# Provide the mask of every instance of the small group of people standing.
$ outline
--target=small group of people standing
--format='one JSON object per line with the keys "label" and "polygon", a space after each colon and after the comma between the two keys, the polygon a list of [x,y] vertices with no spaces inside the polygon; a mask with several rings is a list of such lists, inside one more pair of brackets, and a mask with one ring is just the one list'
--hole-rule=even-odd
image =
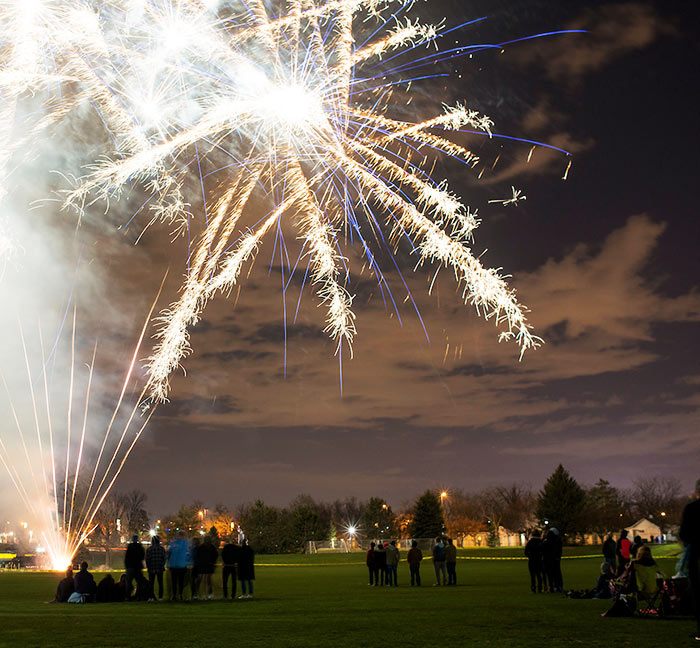
{"label": "small group of people standing", "polygon": [[636,559],[639,549],[645,545],[642,539],[639,535],[634,537],[633,541],[629,541],[627,529],[622,529],[616,542],[613,535],[609,534],[603,544],[602,550],[605,562],[609,564],[613,573],[617,576],[621,575],[625,570],[631,561]]}
{"label": "small group of people standing", "polygon": [[371,542],[370,547],[366,555],[366,563],[369,573],[369,585],[374,586],[398,586],[398,566],[400,559],[400,552],[396,544],[396,540],[389,542]]}
{"label": "small group of people standing", "polygon": [[[371,542],[370,547],[366,555],[366,563],[369,573],[369,586],[376,586],[398,586],[397,576],[400,552],[394,539],[390,542]],[[433,546],[432,553],[436,579],[435,585],[456,585],[456,548],[450,538],[437,537]],[[417,541],[413,540],[406,559],[409,566],[410,580],[410,586],[421,586],[420,567],[423,556]]]}
{"label": "small group of people standing", "polygon": [[[200,586],[204,589],[203,594],[208,599],[213,599],[213,578],[219,554],[211,535],[205,535],[202,541],[196,537],[189,541],[181,530],[170,544],[167,554],[167,566],[170,572],[172,585],[171,600],[182,601],[185,584],[189,580],[191,600],[197,600]],[[223,599],[229,598],[229,580],[231,584],[231,599],[235,598],[238,580],[241,584],[242,593],[239,599],[248,599],[253,597],[254,565],[254,552],[245,538],[239,546],[233,537],[221,548]],[[148,562],[148,551],[145,562],[149,571],[149,580],[153,579]],[[162,588],[159,593],[159,599],[162,599]],[[160,572],[161,578],[164,568]]]}
{"label": "small group of people standing", "polygon": [[432,550],[432,555],[436,581],[433,586],[456,585],[456,559],[457,553],[456,548],[451,538],[446,538],[441,536],[436,538]]}
{"label": "small group of people standing", "polygon": [[[163,576],[167,569],[171,577],[171,601],[182,601],[185,584],[190,585],[190,600],[197,600],[201,586],[207,599],[213,599],[213,587],[212,578],[216,568],[219,552],[211,535],[205,535],[201,541],[197,536],[190,541],[181,530],[167,549],[161,544],[158,536],[153,536],[150,546],[145,550],[138,536],[134,535],[125,552],[125,572],[117,583],[109,573],[97,584],[89,571],[87,562],[81,563],[80,570],[76,575],[70,567],[58,586],[54,602],[86,602],[151,601],[156,600],[156,583],[158,588],[157,599],[163,600]],[[233,538],[221,548],[223,599],[229,598],[229,580],[231,584],[231,599],[236,598],[237,582],[241,583],[242,594],[239,599],[253,598],[254,564],[254,552],[245,538],[239,546]],[[143,575],[144,564],[148,575],[148,580]]]}
{"label": "small group of people standing", "polygon": [[534,530],[525,547],[525,554],[528,560],[528,565],[532,593],[555,592],[563,592],[563,578],[561,568],[561,561],[563,548],[559,531],[555,528],[549,528],[543,539],[540,530]]}

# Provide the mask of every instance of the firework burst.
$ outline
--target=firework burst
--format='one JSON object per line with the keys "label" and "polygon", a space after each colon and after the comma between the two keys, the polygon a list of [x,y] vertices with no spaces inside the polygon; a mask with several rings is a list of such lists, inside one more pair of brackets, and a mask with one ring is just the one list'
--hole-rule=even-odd
{"label": "firework burst", "polygon": [[[325,329],[339,351],[350,350],[357,331],[350,284],[350,262],[343,250],[344,240],[357,241],[372,271],[381,278],[374,244],[392,251],[408,239],[418,267],[428,261],[451,269],[465,302],[498,325],[501,339],[515,339],[521,354],[541,343],[526,321],[525,310],[498,271],[484,267],[470,249],[478,218],[445,183],[433,180],[430,170],[440,155],[456,158],[473,168],[479,161],[477,155],[449,137],[450,132],[466,130],[492,136],[492,119],[463,104],[440,107],[433,116],[416,123],[406,118],[413,69],[410,62],[386,62],[421,46],[429,49],[421,64],[440,60],[433,46],[440,37],[440,27],[405,18],[413,3],[402,0],[292,0],[277,4],[253,0],[247,4],[200,0],[133,0],[71,3],[36,0],[7,3],[17,32],[5,38],[10,63],[0,77],[8,98],[4,110],[16,110],[18,96],[43,89],[49,97],[35,117],[24,116],[25,142],[89,101],[106,127],[112,153],[93,164],[64,201],[85,211],[94,203],[141,185],[148,196],[139,212],[150,211],[146,226],[165,221],[176,233],[188,230],[193,211],[204,212],[207,227],[192,247],[181,298],[162,313],[156,344],[148,362],[150,399],[166,400],[170,376],[189,352],[189,329],[198,322],[209,298],[232,289],[270,231],[279,231],[283,221],[298,234],[312,286],[327,313]],[[185,185],[192,174],[200,179],[203,209],[191,209]],[[0,166],[22,141],[5,137]],[[260,218],[261,200],[273,201],[272,208]],[[525,198],[513,188],[513,198],[501,202],[512,205]]]}

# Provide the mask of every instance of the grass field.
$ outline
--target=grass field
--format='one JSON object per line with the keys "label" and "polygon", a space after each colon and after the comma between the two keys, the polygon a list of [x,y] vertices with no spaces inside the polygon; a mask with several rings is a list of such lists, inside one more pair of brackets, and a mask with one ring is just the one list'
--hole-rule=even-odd
{"label": "grass field", "polygon": [[[477,550],[460,553],[457,587],[433,587],[432,564],[425,560],[422,568],[423,588],[409,588],[407,563],[400,563],[398,588],[369,588],[361,555],[260,556],[256,570],[255,597],[248,601],[205,601],[181,603],[160,602],[82,605],[54,605],[43,603],[53,597],[58,578],[51,573],[0,572],[0,646],[28,647],[184,647],[235,646],[314,647],[449,646],[505,646],[542,647],[563,646],[660,648],[690,645],[695,623],[688,619],[607,619],[600,616],[610,605],[608,601],[572,600],[556,594],[531,595],[526,561],[511,559],[522,555],[521,550]],[[569,548],[562,564],[566,588],[582,589],[593,585],[601,561],[596,548]],[[655,553],[663,570],[670,575],[675,563],[674,548],[659,548]]]}

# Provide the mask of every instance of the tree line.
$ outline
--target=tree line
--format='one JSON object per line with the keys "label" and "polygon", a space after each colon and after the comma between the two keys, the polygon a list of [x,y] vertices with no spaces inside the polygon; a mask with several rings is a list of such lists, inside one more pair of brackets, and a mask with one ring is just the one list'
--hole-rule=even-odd
{"label": "tree line", "polygon": [[317,501],[310,495],[299,495],[285,507],[276,507],[259,500],[232,509],[221,503],[208,510],[202,502],[195,501],[156,521],[151,519],[146,511],[147,498],[143,492],[113,493],[105,501],[96,519],[97,527],[92,541],[105,547],[108,552],[121,538],[154,530],[166,541],[181,530],[191,533],[203,532],[224,538],[241,529],[257,553],[286,553],[303,551],[309,541],[336,541],[354,536],[360,539],[378,539],[432,537],[442,534],[459,539],[484,537],[484,544],[498,545],[500,526],[514,533],[527,533],[535,528],[556,527],[568,542],[580,542],[585,534],[604,535],[630,525],[641,518],[651,519],[665,532],[679,523],[682,508],[689,500],[677,479],[665,476],[643,476],[636,480],[631,489],[618,489],[602,478],[590,487],[581,486],[560,464],[538,492],[521,483],[503,484],[472,492],[457,488],[428,490],[396,511],[380,496],[361,501],[354,497],[328,502]]}

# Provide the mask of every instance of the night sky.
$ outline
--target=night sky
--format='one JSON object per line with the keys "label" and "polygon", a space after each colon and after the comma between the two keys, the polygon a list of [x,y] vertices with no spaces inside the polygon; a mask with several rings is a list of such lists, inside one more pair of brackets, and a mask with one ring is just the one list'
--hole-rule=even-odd
{"label": "night sky", "polygon": [[[620,488],[649,473],[678,477],[688,491],[698,477],[700,408],[698,252],[700,229],[696,199],[698,124],[694,92],[698,68],[697,11],[692,2],[429,1],[415,9],[426,21],[446,18],[449,26],[487,15],[489,20],[452,32],[439,47],[503,42],[564,28],[589,31],[521,42],[439,64],[434,70],[452,75],[415,83],[412,106],[397,106],[397,113],[423,119],[442,110],[440,104],[461,101],[493,118],[496,133],[552,144],[572,152],[572,158],[538,146],[527,163],[531,145],[503,139],[459,135],[483,160],[476,172],[445,160],[434,169],[482,218],[472,248],[487,267],[503,268],[544,345],[520,359],[517,344],[498,341],[498,330],[463,304],[451,272],[441,269],[429,294],[437,268],[426,265],[413,272],[416,260],[407,247],[381,261],[396,304],[382,295],[373,276],[355,271],[351,285],[358,328],[352,360],[344,351],[341,370],[334,346],[324,333],[324,313],[308,286],[303,288],[303,268],[283,293],[279,249],[268,237],[250,274],[230,297],[211,300],[191,337],[193,351],[172,383],[171,401],[159,408],[114,487],[119,490],[142,489],[148,493],[150,513],[161,515],[195,499],[233,506],[260,498],[281,506],[302,492],[321,500],[379,495],[397,507],[431,487],[473,489],[520,480],[538,489],[560,461],[583,485],[605,478]],[[115,309],[123,314],[124,345],[132,344],[167,267],[170,271],[158,306],[174,302],[187,263],[186,240],[172,241],[166,226],[153,226],[134,247],[143,222],[105,232],[85,226]],[[528,198],[507,208],[487,201],[510,198],[512,185]],[[92,326],[115,337],[114,327],[93,314]],[[351,265],[362,268],[359,249],[346,247]],[[284,236],[293,251],[294,232]]]}

